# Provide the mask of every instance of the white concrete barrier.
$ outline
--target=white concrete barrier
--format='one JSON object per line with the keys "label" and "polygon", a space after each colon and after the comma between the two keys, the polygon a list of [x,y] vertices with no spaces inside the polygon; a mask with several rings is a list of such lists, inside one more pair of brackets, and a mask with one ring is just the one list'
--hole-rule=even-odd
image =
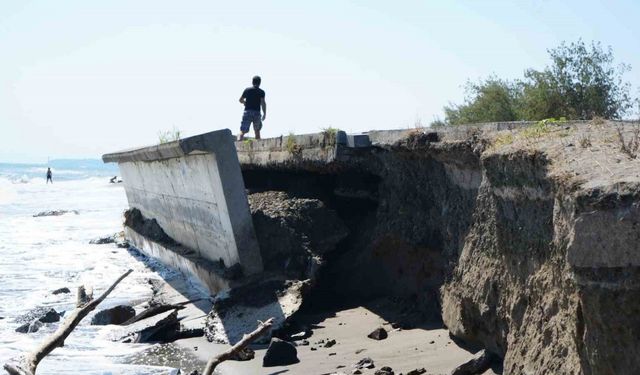
{"label": "white concrete barrier", "polygon": [[[165,233],[181,245],[194,251],[199,257],[212,262],[223,262],[227,268],[238,264],[246,275],[262,272],[262,261],[252,222],[233,136],[229,130],[225,129],[154,146],[103,155],[104,162],[118,162],[130,207],[139,209],[145,218],[156,220]],[[134,238],[134,245],[144,251],[144,243],[136,243]]]}

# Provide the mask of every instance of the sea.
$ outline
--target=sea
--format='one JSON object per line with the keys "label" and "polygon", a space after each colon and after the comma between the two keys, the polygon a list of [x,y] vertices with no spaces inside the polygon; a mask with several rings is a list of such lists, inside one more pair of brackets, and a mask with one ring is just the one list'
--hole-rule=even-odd
{"label": "sea", "polygon": [[[109,179],[120,174],[116,165],[104,165],[101,160],[53,160],[46,164],[18,164],[0,163],[0,367],[10,359],[32,350],[47,336],[54,332],[60,323],[47,324],[37,332],[28,334],[14,332],[20,324],[20,318],[36,307],[50,307],[59,312],[69,313],[75,308],[76,292],[79,285],[92,286],[95,296],[99,295],[129,268],[134,270],[91,315],[85,318],[66,340],[64,346],[56,349],[38,365],[38,374],[177,374],[177,370],[168,366],[152,366],[140,364],[139,358],[152,349],[149,344],[126,344],[116,341],[123,332],[120,326],[91,326],[90,322],[93,315],[101,309],[123,304],[138,304],[147,301],[152,295],[149,279],[162,279],[172,272],[131,250],[118,248],[113,244],[97,245],[89,244],[89,240],[111,235],[122,230],[123,212],[128,206],[122,183],[111,183]],[[66,210],[71,212],[60,216],[33,217],[38,213],[52,210]],[[49,166],[53,171],[53,184],[46,184],[46,171]],[[53,295],[51,291],[65,287],[69,288],[72,293]]]}

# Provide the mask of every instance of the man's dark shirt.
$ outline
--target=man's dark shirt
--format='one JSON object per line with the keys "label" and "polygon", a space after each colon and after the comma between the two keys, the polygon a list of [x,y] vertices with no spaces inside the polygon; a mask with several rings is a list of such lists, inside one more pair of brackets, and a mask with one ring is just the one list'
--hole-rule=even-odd
{"label": "man's dark shirt", "polygon": [[251,87],[245,89],[242,95],[242,97],[246,99],[245,104],[245,110],[254,110],[259,111],[260,109],[261,99],[265,97],[265,91],[259,88],[255,87]]}

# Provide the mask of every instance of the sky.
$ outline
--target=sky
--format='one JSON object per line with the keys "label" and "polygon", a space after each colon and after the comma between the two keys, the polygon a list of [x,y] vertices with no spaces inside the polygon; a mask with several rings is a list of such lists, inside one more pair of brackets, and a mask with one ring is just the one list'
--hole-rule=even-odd
{"label": "sky", "polygon": [[543,69],[548,63],[547,49],[558,46],[563,41],[594,40],[612,48],[617,61],[633,66],[624,78],[632,83],[635,95],[640,85],[640,1],[561,1],[542,0],[496,1],[467,0],[417,1],[335,0],[313,1],[205,1],[121,0],[99,1],[74,0],[26,1],[0,1],[0,162],[46,162],[47,158],[96,158],[107,152],[158,143],[158,132],[178,128],[184,137],[224,128],[238,132],[243,108],[238,100],[244,88],[251,85],[251,76],[261,75],[267,103],[267,114],[262,133],[264,137],[310,133],[329,127],[355,132],[377,129],[411,128],[419,121],[426,125],[442,113],[442,106],[464,100],[463,83],[494,74],[503,78],[518,78],[528,68]]}

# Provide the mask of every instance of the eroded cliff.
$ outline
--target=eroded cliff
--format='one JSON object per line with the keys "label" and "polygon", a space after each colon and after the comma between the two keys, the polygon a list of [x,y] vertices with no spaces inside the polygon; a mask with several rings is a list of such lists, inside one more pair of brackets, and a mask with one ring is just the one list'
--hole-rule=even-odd
{"label": "eroded cliff", "polygon": [[636,354],[640,338],[639,298],[640,230],[640,162],[629,148],[638,136],[637,123],[539,123],[498,131],[481,127],[462,127],[456,130],[428,131],[419,129],[407,132],[398,140],[349,151],[349,156],[314,168],[288,161],[286,165],[243,165],[243,177],[249,191],[281,190],[293,196],[319,199],[336,213],[348,228],[348,235],[328,257],[311,298],[358,300],[381,296],[409,297],[426,319],[441,320],[455,337],[482,346],[502,357],[506,374],[631,374],[640,364]]}

